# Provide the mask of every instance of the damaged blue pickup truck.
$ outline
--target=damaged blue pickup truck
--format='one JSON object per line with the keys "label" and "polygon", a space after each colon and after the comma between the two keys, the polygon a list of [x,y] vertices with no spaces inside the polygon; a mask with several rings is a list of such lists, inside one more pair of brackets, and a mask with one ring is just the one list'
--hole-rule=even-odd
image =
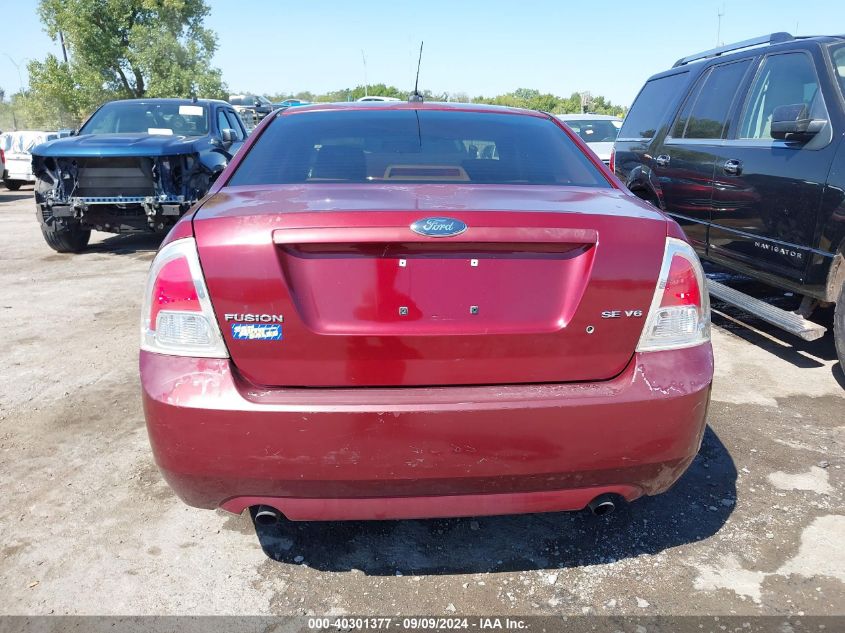
{"label": "damaged blue pickup truck", "polygon": [[94,112],[78,131],[69,137],[43,143],[32,149],[37,215],[45,241],[57,252],[79,252],[87,246],[92,229],[115,233],[144,232],[166,232],[193,203],[202,198],[246,138],[245,126],[231,105],[223,101],[187,99],[140,99],[108,102]]}

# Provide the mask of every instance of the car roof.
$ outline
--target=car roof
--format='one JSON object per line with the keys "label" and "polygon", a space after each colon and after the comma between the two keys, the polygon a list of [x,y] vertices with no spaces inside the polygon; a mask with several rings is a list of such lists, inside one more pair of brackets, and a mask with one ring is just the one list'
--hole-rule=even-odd
{"label": "car roof", "polygon": [[105,103],[135,103],[144,104],[161,103],[184,104],[207,105],[217,104],[220,105],[229,105],[226,101],[214,99],[204,99],[178,98],[141,98],[137,99],[131,99],[113,100]]}
{"label": "car roof", "polygon": [[741,48],[731,52],[727,52],[677,65],[649,77],[647,81],[682,73],[689,73],[691,78],[696,77],[704,70],[714,65],[773,52],[781,52],[791,50],[804,50],[808,48],[833,43],[840,43],[845,41],[845,35],[826,35],[822,36],[797,36],[787,40],[774,43],[762,44]]}
{"label": "car roof", "polygon": [[305,113],[319,111],[386,110],[426,110],[510,114],[514,114],[545,118],[549,116],[545,113],[534,110],[504,106],[481,104],[446,102],[419,102],[397,101],[355,101],[351,102],[321,103],[316,104],[302,105],[279,112],[278,116],[297,116]]}

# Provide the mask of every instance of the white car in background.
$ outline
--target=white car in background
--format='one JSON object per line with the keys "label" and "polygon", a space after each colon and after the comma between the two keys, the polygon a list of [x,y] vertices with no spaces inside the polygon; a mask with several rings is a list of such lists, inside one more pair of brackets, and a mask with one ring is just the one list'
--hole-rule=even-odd
{"label": "white car in background", "polygon": [[371,95],[358,98],[356,101],[361,102],[397,102],[402,100],[394,97],[383,96],[377,95]]}
{"label": "white car in background", "polygon": [[25,184],[34,183],[36,179],[32,171],[32,157],[30,152],[33,147],[47,141],[56,139],[62,136],[57,132],[25,130],[0,134],[0,151],[5,159],[5,168],[1,170],[3,183],[7,189],[15,191]]}
{"label": "white car in background", "polygon": [[617,116],[593,114],[561,114],[556,116],[581,137],[605,164],[609,165],[612,149],[622,125],[622,119]]}

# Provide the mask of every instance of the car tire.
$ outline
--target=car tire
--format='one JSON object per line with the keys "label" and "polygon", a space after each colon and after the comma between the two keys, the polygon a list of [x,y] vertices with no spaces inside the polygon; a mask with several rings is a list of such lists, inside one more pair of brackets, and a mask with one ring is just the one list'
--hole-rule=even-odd
{"label": "car tire", "polygon": [[43,212],[38,213],[42,234],[47,244],[58,253],[77,253],[85,249],[90,239],[91,230],[83,228],[78,220],[59,220],[49,215],[46,219]]}
{"label": "car tire", "polygon": [[845,282],[840,288],[834,312],[834,320],[833,329],[835,345],[841,369],[845,373]]}
{"label": "car tire", "polygon": [[637,197],[646,202],[659,209],[661,208],[659,200],[656,194],[652,191],[648,189],[642,188],[637,188],[632,190],[631,190]]}
{"label": "car tire", "polygon": [[20,189],[24,183],[24,181],[14,180],[4,180],[3,183],[6,189],[12,191],[16,191]]}

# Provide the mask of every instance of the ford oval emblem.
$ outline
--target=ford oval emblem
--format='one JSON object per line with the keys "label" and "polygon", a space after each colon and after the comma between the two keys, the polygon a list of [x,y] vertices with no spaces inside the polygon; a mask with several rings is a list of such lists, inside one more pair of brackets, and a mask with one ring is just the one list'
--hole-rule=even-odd
{"label": "ford oval emblem", "polygon": [[468,227],[464,222],[453,218],[443,217],[431,217],[421,219],[416,221],[410,225],[411,230],[418,234],[433,237],[446,237],[458,235],[466,231]]}

